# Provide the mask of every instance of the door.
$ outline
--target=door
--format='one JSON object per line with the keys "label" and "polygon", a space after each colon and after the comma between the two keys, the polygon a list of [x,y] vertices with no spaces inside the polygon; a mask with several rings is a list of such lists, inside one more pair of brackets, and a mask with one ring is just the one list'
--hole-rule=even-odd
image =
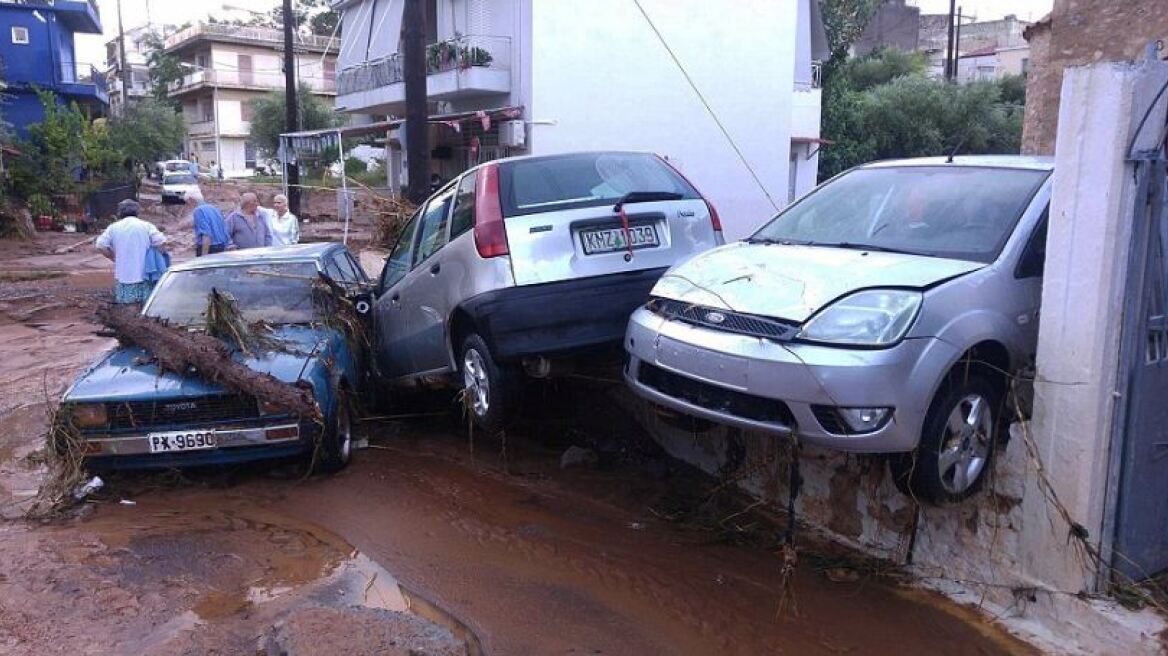
{"label": "door", "polygon": [[455,194],[455,186],[450,184],[433,196],[423,209],[418,230],[419,234],[410,272],[402,282],[403,300],[407,334],[403,344],[410,354],[411,373],[437,372],[448,367],[450,362],[446,345],[446,327],[452,308],[448,307],[448,299],[452,297],[451,287],[457,284],[444,262],[449,231],[449,220]]}
{"label": "door", "polygon": [[1168,386],[1168,257],[1168,209],[1165,205],[1167,161],[1162,157],[1143,161],[1137,170],[1139,183],[1129,265],[1128,288],[1123,316],[1123,346],[1119,371],[1120,427],[1113,439],[1120,449],[1122,460],[1115,518],[1115,537],[1112,559],[1113,568],[1128,579],[1138,581],[1146,579],[1168,569],[1168,405],[1163,401]]}
{"label": "door", "polygon": [[406,319],[402,302],[402,282],[409,272],[419,213],[415,213],[402,231],[385,264],[378,284],[379,294],[374,306],[374,327],[376,338],[376,352],[381,373],[390,380],[410,373],[408,355],[403,345],[406,335]]}

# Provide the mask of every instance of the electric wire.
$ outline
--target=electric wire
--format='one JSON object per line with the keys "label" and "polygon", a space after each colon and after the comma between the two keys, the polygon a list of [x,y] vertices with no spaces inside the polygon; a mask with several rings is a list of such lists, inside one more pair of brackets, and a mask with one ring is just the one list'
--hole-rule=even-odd
{"label": "electric wire", "polygon": [[655,35],[717,126],[750,174],[754,181],[777,213],[781,209],[769,192],[756,172],[749,162],[740,148],[709,103],[654,23],[642,6],[640,0],[633,0],[634,4],[640,12]]}

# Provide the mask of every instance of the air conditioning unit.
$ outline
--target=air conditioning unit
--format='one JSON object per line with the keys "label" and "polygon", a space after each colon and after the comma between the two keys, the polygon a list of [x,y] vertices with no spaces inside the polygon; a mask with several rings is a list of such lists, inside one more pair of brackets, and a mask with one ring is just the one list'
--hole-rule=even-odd
{"label": "air conditioning unit", "polygon": [[501,122],[499,128],[499,141],[501,146],[515,148],[521,148],[525,146],[525,123],[521,120],[510,120]]}

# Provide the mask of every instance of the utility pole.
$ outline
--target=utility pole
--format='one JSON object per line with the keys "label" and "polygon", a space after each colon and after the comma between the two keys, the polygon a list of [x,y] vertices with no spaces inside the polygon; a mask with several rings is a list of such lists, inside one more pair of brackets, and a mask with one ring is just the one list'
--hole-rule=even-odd
{"label": "utility pole", "polygon": [[124,116],[129,103],[128,79],[132,74],[132,69],[127,60],[125,45],[125,35],[123,29],[121,0],[117,0],[118,35],[119,57],[119,74],[121,85],[121,111]]}
{"label": "utility pole", "polygon": [[[296,83],[295,57],[293,49],[294,19],[292,8],[292,0],[283,0],[284,57],[286,121],[285,132],[298,132],[298,99]],[[288,203],[290,212],[299,216],[301,210],[300,205],[301,200],[298,165],[291,160],[287,147],[283,154],[288,190]]]}
{"label": "utility pole", "polygon": [[958,6],[955,21],[954,37],[953,74],[953,78],[956,82],[958,75],[960,52],[961,26],[963,8]]}
{"label": "utility pole", "polygon": [[945,79],[952,82],[955,78],[955,71],[956,65],[954,48],[955,46],[955,22],[956,0],[950,0],[950,9],[948,19],[948,39],[945,70]]}
{"label": "utility pole", "polygon": [[429,195],[429,181],[430,153],[427,130],[428,126],[425,49],[426,17],[422,0],[405,0],[402,24],[403,61],[405,86],[407,155],[408,167],[408,199],[418,205]]}

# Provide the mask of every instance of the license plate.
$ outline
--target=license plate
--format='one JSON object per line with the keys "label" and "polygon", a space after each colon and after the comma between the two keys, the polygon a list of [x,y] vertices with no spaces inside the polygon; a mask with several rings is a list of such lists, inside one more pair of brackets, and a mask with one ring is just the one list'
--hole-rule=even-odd
{"label": "license plate", "polygon": [[149,433],[147,437],[151,453],[158,453],[175,452],[210,449],[216,448],[216,437],[214,431],[175,431],[171,432]]}
{"label": "license plate", "polygon": [[[625,232],[621,227],[613,228],[582,231],[581,236],[585,254],[605,253],[625,250],[629,247],[625,239]],[[659,243],[655,227],[651,225],[642,225],[640,226],[630,226],[628,233],[633,249],[656,247]]]}

